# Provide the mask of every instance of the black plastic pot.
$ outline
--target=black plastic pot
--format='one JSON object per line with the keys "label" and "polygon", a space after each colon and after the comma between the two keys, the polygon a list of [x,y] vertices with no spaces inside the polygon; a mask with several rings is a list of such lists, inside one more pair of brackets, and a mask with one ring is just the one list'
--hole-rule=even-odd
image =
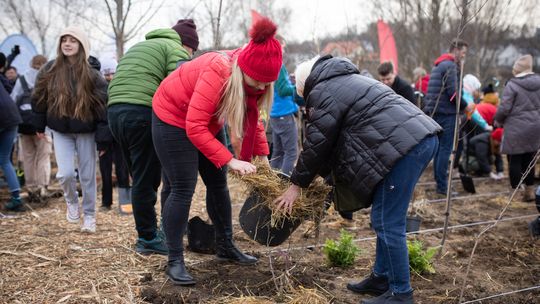
{"label": "black plastic pot", "polygon": [[215,229],[213,225],[209,224],[202,220],[199,216],[195,216],[188,221],[187,238],[188,236],[188,246],[189,250],[199,253],[208,254],[216,254]]}
{"label": "black plastic pot", "polygon": [[422,218],[418,216],[407,216],[406,221],[406,232],[415,232],[419,231]]}
{"label": "black plastic pot", "polygon": [[247,235],[252,239],[263,245],[270,246],[276,246],[282,244],[298,227],[301,223],[303,219],[297,219],[293,221],[286,219],[276,227],[271,227],[271,211],[264,203],[257,192],[252,192],[245,202],[240,212],[239,217],[240,226]]}

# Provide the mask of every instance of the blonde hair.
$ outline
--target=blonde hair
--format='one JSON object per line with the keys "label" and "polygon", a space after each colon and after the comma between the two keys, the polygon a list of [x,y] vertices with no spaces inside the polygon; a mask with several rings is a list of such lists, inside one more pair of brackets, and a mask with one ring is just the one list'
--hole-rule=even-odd
{"label": "blonde hair", "polygon": [[[244,122],[246,111],[246,95],[244,91],[244,84],[243,73],[235,60],[232,66],[231,74],[225,86],[221,101],[218,107],[216,114],[220,120],[226,121],[231,131],[231,136],[235,136],[239,138],[243,137]],[[257,102],[258,111],[264,111],[269,114],[273,99],[274,87],[273,82],[266,88],[266,92],[261,96]]]}
{"label": "blonde hair", "polygon": [[315,57],[301,63],[297,66],[295,71],[296,87],[297,92],[299,96],[304,97],[304,92],[305,82],[311,72],[312,69],[315,63],[319,58],[319,56],[315,56]]}

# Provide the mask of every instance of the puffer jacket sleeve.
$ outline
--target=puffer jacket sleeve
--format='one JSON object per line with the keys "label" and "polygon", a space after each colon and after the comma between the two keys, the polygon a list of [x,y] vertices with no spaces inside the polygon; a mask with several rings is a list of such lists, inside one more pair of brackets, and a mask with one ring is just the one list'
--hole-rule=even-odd
{"label": "puffer jacket sleeve", "polygon": [[[348,109],[345,104],[337,102],[327,90],[319,89],[321,90],[311,92],[307,102],[309,111],[308,124],[306,130],[306,138],[304,142],[304,149],[300,155],[295,168],[291,176],[291,182],[303,188],[308,187],[325,163],[329,161],[333,148],[337,141],[341,127],[341,124]],[[310,110],[310,98],[314,98],[313,106]]]}
{"label": "puffer jacket sleeve", "polygon": [[95,79],[95,86],[94,93],[98,98],[103,108],[97,113],[96,122],[96,126],[95,139],[97,146],[97,150],[102,151],[107,149],[113,142],[113,137],[111,132],[108,126],[106,106],[107,104],[107,92],[108,84],[104,78],[96,72]]}
{"label": "puffer jacket sleeve", "polygon": [[257,126],[256,135],[256,137],[254,146],[253,155],[256,156],[265,156],[269,155],[269,150],[268,143],[264,126],[262,121],[260,119]]}
{"label": "puffer jacket sleeve", "polygon": [[185,49],[183,48],[179,49],[173,48],[172,49],[166,52],[166,59],[167,67],[166,65],[167,74],[164,78],[174,71],[177,67],[178,66],[178,62],[183,59],[189,58],[189,55]]}
{"label": "puffer jacket sleeve", "polygon": [[453,63],[449,62],[448,61],[445,73],[443,75],[443,82],[442,80],[445,90],[446,94],[451,102],[456,102],[457,98],[457,87],[458,83],[457,78],[457,76],[458,78],[456,65],[452,62]]}
{"label": "puffer jacket sleeve", "polygon": [[498,108],[494,117],[494,121],[496,121],[501,127],[504,126],[505,120],[509,116],[511,112],[513,107],[516,94],[511,81],[509,81],[503,92],[501,102]]}
{"label": "puffer jacket sleeve", "polygon": [[224,89],[225,84],[228,77],[227,69],[223,61],[218,60],[209,64],[201,73],[194,88],[194,92],[191,98],[186,115],[186,132],[188,137],[198,150],[205,155],[218,169],[227,164],[233,157],[226,147],[210,132],[209,125],[215,114]]}

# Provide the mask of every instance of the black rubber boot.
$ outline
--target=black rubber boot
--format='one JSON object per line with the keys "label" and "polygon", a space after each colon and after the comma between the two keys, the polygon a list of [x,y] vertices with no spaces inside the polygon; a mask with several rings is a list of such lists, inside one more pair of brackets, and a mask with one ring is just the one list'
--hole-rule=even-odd
{"label": "black rubber boot", "polygon": [[363,300],[359,303],[364,304],[414,304],[413,291],[406,293],[402,293],[396,294],[389,290],[383,294],[375,298],[370,299],[366,300]]}
{"label": "black rubber boot", "polygon": [[216,239],[216,255],[218,260],[223,261],[227,261],[236,263],[242,265],[252,265],[256,263],[258,259],[250,255],[245,254],[240,251],[234,244],[231,239]]}
{"label": "black rubber boot", "polygon": [[372,272],[368,277],[361,281],[357,283],[348,283],[346,288],[354,292],[362,294],[381,295],[389,290],[389,285],[387,277],[383,276],[377,276]]}
{"label": "black rubber boot", "polygon": [[207,183],[207,208],[209,216],[213,223],[215,228],[216,240],[216,255],[218,260],[233,262],[242,265],[252,265],[259,261],[255,257],[242,253],[235,245],[233,241],[233,237],[231,209],[231,204],[228,189],[225,183],[218,186],[213,185],[211,188]]}
{"label": "black rubber boot", "polygon": [[192,276],[188,272],[185,266],[184,261],[180,260],[176,260],[172,261],[169,261],[167,266],[166,273],[174,285],[180,285],[184,286],[193,285],[196,283]]}

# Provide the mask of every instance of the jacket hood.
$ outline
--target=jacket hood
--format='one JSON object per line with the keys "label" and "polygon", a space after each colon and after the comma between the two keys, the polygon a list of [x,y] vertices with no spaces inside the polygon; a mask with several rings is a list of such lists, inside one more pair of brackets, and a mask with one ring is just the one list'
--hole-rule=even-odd
{"label": "jacket hood", "polygon": [[331,78],[344,75],[353,74],[360,74],[358,68],[347,59],[337,57],[335,58],[330,55],[326,55],[317,60],[314,65],[310,74],[306,80],[304,91],[304,95],[305,97],[309,96],[311,89],[318,83]]}
{"label": "jacket hood", "polygon": [[444,53],[446,54],[443,54],[435,60],[434,64],[437,65],[442,62],[445,61],[455,61],[455,56],[449,53]]}
{"label": "jacket hood", "polygon": [[528,91],[536,91],[540,90],[540,75],[536,74],[528,74],[528,75],[521,77],[515,77],[510,80],[512,82],[518,85]]}
{"label": "jacket hood", "polygon": [[164,38],[174,40],[178,42],[180,45],[181,41],[180,37],[178,34],[174,29],[157,29],[147,33],[145,36],[146,41],[147,40],[159,38]]}

